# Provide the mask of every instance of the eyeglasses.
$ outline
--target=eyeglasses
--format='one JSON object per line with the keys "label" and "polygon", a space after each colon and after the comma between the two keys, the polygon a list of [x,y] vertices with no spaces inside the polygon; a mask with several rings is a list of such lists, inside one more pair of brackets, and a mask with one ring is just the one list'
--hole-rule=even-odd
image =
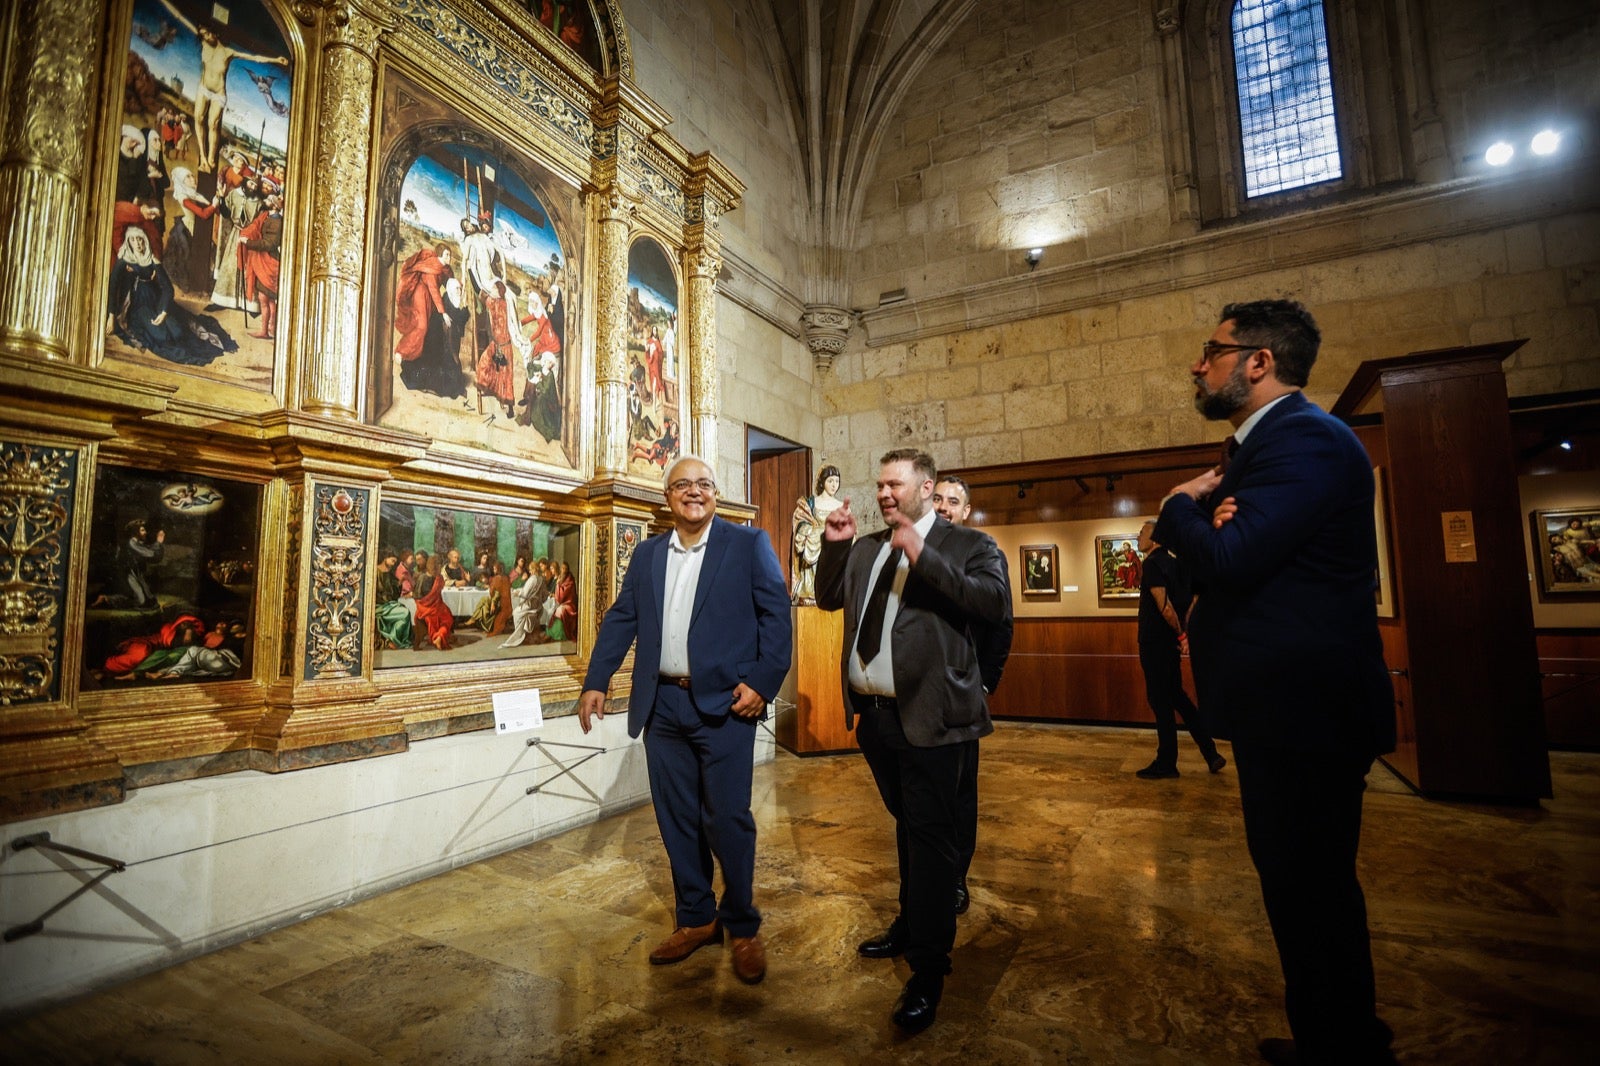
{"label": "eyeglasses", "polygon": [[1261,346],[1234,344],[1225,344],[1207,340],[1202,347],[1202,362],[1209,364],[1222,355],[1229,352],[1251,352],[1261,350]]}
{"label": "eyeglasses", "polygon": [[685,479],[679,479],[672,482],[667,486],[670,493],[678,494],[685,493],[692,487],[697,488],[704,493],[714,493],[716,489],[716,483],[709,479],[702,478],[697,480]]}

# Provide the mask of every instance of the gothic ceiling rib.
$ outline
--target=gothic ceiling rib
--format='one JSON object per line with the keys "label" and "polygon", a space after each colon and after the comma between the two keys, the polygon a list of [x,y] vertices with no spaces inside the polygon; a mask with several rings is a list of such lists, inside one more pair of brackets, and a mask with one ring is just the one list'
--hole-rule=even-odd
{"label": "gothic ceiling rib", "polygon": [[812,256],[804,281],[807,304],[841,305],[847,292],[850,242],[886,127],[915,76],[974,7],[978,0],[747,0],[785,100],[790,126],[804,162]]}

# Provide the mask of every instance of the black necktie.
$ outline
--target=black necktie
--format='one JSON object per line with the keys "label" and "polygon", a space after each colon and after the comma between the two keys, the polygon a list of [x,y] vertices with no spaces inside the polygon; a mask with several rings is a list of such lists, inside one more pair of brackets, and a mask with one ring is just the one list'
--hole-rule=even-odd
{"label": "black necktie", "polygon": [[869,595],[859,629],[856,647],[864,664],[870,663],[880,650],[883,626],[888,599],[903,552],[894,547],[883,565]]}
{"label": "black necktie", "polygon": [[1225,439],[1218,467],[1220,473],[1226,473],[1230,463],[1240,446],[1235,436],[1231,435]]}

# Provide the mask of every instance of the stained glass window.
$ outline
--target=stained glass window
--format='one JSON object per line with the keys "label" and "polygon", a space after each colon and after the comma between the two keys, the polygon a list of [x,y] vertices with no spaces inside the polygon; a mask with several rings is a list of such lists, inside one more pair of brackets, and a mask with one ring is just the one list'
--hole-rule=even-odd
{"label": "stained glass window", "polygon": [[1232,30],[1241,127],[1246,197],[1256,197],[1337,179],[1342,173],[1322,0],[1238,0],[1233,9]]}

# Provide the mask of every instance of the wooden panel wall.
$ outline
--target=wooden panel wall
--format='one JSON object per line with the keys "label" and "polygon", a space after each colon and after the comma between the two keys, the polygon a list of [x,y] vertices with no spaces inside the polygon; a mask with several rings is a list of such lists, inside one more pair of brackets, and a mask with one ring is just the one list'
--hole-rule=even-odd
{"label": "wooden panel wall", "polygon": [[1547,740],[1551,746],[1600,750],[1600,633],[1593,630],[1545,630],[1537,633],[1537,639]]}

